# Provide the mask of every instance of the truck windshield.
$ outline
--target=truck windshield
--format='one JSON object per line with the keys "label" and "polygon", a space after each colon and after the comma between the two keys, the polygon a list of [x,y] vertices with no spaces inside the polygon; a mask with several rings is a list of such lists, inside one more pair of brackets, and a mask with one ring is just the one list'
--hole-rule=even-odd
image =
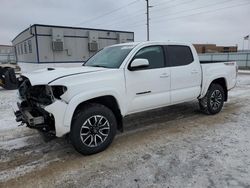
{"label": "truck windshield", "polygon": [[105,48],[100,51],[90,58],[84,65],[85,66],[101,67],[110,68],[119,68],[123,61],[129,53],[134,47],[134,45],[124,45],[120,46],[114,46]]}

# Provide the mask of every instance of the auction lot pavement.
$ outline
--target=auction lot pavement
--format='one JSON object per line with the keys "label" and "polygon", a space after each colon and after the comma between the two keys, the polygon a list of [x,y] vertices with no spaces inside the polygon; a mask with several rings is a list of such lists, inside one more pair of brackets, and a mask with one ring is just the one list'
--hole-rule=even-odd
{"label": "auction lot pavement", "polygon": [[18,127],[10,105],[15,101],[16,91],[0,90],[0,187],[99,187],[174,187],[250,187],[250,74],[240,74],[238,78],[237,87],[229,92],[229,100],[225,105],[221,113],[213,116],[204,115],[200,112],[196,101],[173,106],[128,117],[125,121],[125,130],[123,134],[118,134],[113,143],[106,151],[90,156],[83,156],[77,153],[65,139],[57,139],[47,142],[43,141],[42,137],[36,130],[32,130],[25,127]]}

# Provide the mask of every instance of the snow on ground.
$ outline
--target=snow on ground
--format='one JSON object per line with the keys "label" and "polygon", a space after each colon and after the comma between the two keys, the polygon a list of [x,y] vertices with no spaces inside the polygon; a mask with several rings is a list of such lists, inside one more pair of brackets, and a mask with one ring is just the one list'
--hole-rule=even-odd
{"label": "snow on ground", "polygon": [[15,98],[16,94],[16,90],[9,91],[5,90],[0,87],[0,107],[1,111],[0,116],[0,130],[11,129],[15,128],[17,124],[14,120],[13,122],[13,115],[9,115],[13,113],[12,106],[16,101]]}
{"label": "snow on ground", "polygon": [[199,112],[197,102],[195,101],[131,116],[125,119],[125,132],[117,136],[110,148],[103,152],[92,156],[83,156],[77,153],[65,139],[56,139],[45,143],[38,131],[18,126],[12,111],[11,104],[15,102],[16,91],[0,90],[0,187],[102,187],[202,187],[250,187],[250,143],[249,139],[250,131],[250,74],[244,73],[239,75],[236,88],[230,91],[229,96],[230,100],[225,105],[222,112],[214,116],[207,116]]}

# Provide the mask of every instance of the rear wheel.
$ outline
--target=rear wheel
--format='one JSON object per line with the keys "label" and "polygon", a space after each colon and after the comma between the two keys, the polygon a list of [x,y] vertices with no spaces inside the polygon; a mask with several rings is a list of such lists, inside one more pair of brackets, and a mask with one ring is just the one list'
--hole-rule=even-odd
{"label": "rear wheel", "polygon": [[94,154],[100,152],[104,150],[111,144],[114,137],[116,133],[116,129],[117,125],[116,119],[113,113],[110,109],[103,105],[99,104],[87,104],[75,115],[74,120],[72,126],[70,135],[72,143],[76,150],[81,153],[87,155]]}
{"label": "rear wheel", "polygon": [[207,114],[216,114],[220,112],[224,104],[225,95],[224,90],[221,85],[217,84],[211,84],[208,90],[206,95],[203,98],[199,100],[199,104],[201,111]]}

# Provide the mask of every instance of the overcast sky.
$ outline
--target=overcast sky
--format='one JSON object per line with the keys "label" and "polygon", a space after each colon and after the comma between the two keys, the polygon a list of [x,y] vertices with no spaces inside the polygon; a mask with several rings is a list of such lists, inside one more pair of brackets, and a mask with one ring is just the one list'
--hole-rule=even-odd
{"label": "overcast sky", "polygon": [[[126,30],[135,32],[135,41],[141,41],[146,40],[146,4],[145,0],[47,0],[1,0],[0,11],[0,44],[11,44],[11,40],[19,33],[30,25],[36,23],[45,24],[99,28],[103,29]],[[234,45],[238,44],[241,49],[243,42],[243,37],[250,34],[250,0],[156,0],[149,0],[151,5],[153,6],[150,10],[150,40],[161,40],[184,41],[195,43],[215,43],[221,45]],[[247,40],[244,45],[247,46]]]}

